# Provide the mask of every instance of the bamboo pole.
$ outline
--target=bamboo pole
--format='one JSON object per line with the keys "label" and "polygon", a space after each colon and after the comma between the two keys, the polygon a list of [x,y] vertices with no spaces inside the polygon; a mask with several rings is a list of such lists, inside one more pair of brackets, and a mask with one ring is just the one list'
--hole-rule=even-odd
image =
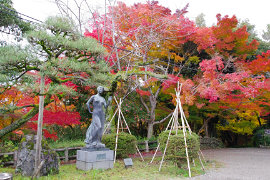
{"label": "bamboo pole", "polygon": [[183,115],[184,120],[188,128],[189,132],[190,136],[191,135],[191,131],[192,132],[190,127],[185,116],[182,106],[181,101],[180,102],[180,110]]}
{"label": "bamboo pole", "polygon": [[[117,130],[116,140],[115,147],[115,151],[114,156],[115,154],[114,159],[114,164],[116,161],[116,155],[117,147],[118,139],[119,131],[120,117],[120,111],[118,111],[118,117]],[[119,104],[121,104],[121,97],[120,100]]]}
{"label": "bamboo pole", "polygon": [[37,169],[35,169],[31,179],[36,178],[34,177],[39,177],[39,174],[40,170],[44,164],[45,162],[45,160],[44,160],[38,165]]}
{"label": "bamboo pole", "polygon": [[[160,146],[160,144],[159,142],[153,157],[151,161],[149,162],[152,163],[155,157]],[[165,130],[166,131],[167,131],[173,119],[173,114]]]}
{"label": "bamboo pole", "polygon": [[[186,138],[186,130],[185,123],[183,117],[183,113],[181,113],[181,118],[183,129],[183,133],[184,137],[185,147],[187,159],[188,168],[189,172],[189,177],[191,177],[190,162],[189,161],[188,148]],[[177,100],[180,101],[180,99]],[[180,107],[180,104],[179,105]]]}
{"label": "bamboo pole", "polygon": [[173,129],[170,129],[170,130],[166,144],[162,158],[159,169],[160,172],[164,159],[167,148],[170,136],[171,134],[171,130]]}
{"label": "bamboo pole", "polygon": [[206,163],[205,158],[200,148],[199,151],[201,153],[204,163]]}
{"label": "bamboo pole", "polygon": [[[125,123],[127,128],[130,135],[132,135],[128,125],[122,112],[121,110],[121,114],[123,118],[124,122]],[[142,155],[141,156],[141,152],[140,152],[138,147],[136,143],[136,149],[140,156],[143,161],[144,161],[144,159]]]}
{"label": "bamboo pole", "polygon": [[[118,111],[118,107],[119,108],[118,106],[114,114],[109,123],[105,129],[103,133],[104,134],[111,123],[115,116]],[[115,97],[114,96],[114,98],[115,98]]]}
{"label": "bamboo pole", "polygon": [[[172,127],[169,132],[168,139],[167,139],[166,146],[165,146],[164,153],[163,153],[162,160],[161,160],[160,167],[159,167],[159,172],[161,170],[162,164],[163,164],[164,158],[165,157],[165,153],[166,153],[167,147],[169,142],[169,138],[170,138],[171,132],[172,131]],[[174,125],[174,122],[171,124]],[[175,119],[174,120],[175,121]],[[172,126],[173,127],[173,126]]]}
{"label": "bamboo pole", "polygon": [[201,164],[203,172],[204,170],[205,172],[205,169],[201,159],[200,156],[199,152],[197,152],[198,154],[199,160]]}

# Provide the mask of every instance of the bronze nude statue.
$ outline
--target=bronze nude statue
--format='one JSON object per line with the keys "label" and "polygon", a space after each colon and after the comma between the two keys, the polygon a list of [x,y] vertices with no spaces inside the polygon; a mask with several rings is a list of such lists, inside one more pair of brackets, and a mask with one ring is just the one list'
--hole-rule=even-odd
{"label": "bronze nude statue", "polygon": [[[86,137],[85,142],[86,144],[86,148],[105,148],[105,145],[101,143],[101,140],[104,129],[105,117],[104,107],[106,110],[112,100],[112,99],[111,95],[108,99],[108,102],[106,102],[106,100],[101,95],[104,91],[104,87],[100,86],[97,89],[97,94],[90,97],[86,104],[89,111],[92,115],[92,120],[91,124],[88,129],[86,133]],[[93,103],[93,111],[91,111],[90,106],[91,103]]]}

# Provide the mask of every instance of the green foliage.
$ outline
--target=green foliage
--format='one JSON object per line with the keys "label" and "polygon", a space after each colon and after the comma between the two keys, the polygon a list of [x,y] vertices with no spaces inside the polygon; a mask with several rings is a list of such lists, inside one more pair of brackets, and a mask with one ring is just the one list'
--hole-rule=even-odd
{"label": "green foliage", "polygon": [[195,18],[195,22],[198,27],[206,27],[205,16],[203,13],[201,13]]}
{"label": "green foliage", "polygon": [[45,28],[51,30],[52,32],[59,33],[72,33],[76,34],[77,33],[76,30],[74,23],[67,18],[63,18],[59,16],[55,16],[57,17],[48,17],[45,24]]}
{"label": "green foliage", "polygon": [[2,142],[0,145],[0,153],[11,152],[15,151],[17,148],[15,144],[11,141],[4,141],[6,142]]}
{"label": "green foliage", "polygon": [[[31,29],[30,24],[29,22],[26,22],[21,19],[18,17],[18,13],[16,11],[12,6],[13,6],[13,4],[11,0],[0,0],[0,27],[3,29],[7,31],[11,32],[11,34],[15,36],[15,40],[19,41],[22,40],[22,33],[23,33]],[[0,45],[6,44],[5,43],[5,42],[1,40],[0,41]]]}
{"label": "green foliage", "polygon": [[[117,150],[116,155],[117,153],[117,158],[124,158],[128,157],[129,154],[134,154],[136,151],[136,145],[137,141],[136,137],[127,133],[121,132],[120,131],[118,138]],[[111,133],[113,134],[107,134],[103,135],[102,139],[102,143],[104,143],[105,144],[107,148],[109,148],[113,150],[115,149],[116,133]]]}
{"label": "green foliage", "polygon": [[27,71],[34,70],[40,63],[36,56],[30,53],[28,48],[22,48],[18,46],[3,46],[5,47],[0,47],[0,82],[4,83],[6,85],[14,83],[22,75]]}
{"label": "green foliage", "polygon": [[78,140],[80,141],[85,139],[85,136],[87,128],[86,126],[77,125],[71,126],[65,126],[67,127],[56,125],[52,125],[46,128],[50,131],[57,132],[58,140],[58,141],[62,142],[65,141]]}
{"label": "green foliage", "polygon": [[264,146],[270,146],[270,135],[265,133],[265,129],[261,129],[257,130],[254,134],[253,139],[254,144],[257,146],[263,145]]}
{"label": "green foliage", "polygon": [[[4,142],[0,144],[0,153],[12,152],[16,150],[17,150],[17,148],[15,144],[11,141],[4,141]],[[0,156],[0,167],[3,166],[4,163],[12,160],[13,159],[12,156],[4,155],[2,156]]]}
{"label": "green foliage", "polygon": [[210,149],[223,148],[224,146],[224,145],[220,139],[212,137],[200,137],[200,148],[203,149]]}
{"label": "green foliage", "polygon": [[190,63],[197,64],[200,62],[200,58],[197,56],[193,56],[189,57],[189,58],[187,62],[187,64],[192,64]]}
{"label": "green foliage", "polygon": [[122,111],[126,120],[133,135],[137,136],[135,137],[142,136],[146,136],[147,130],[146,132],[147,127],[147,123],[146,123],[150,116],[140,102],[138,95],[137,96],[136,92],[134,92],[130,94],[128,98],[125,99],[122,105]]}
{"label": "green foliage", "polygon": [[[178,130],[177,134],[176,136],[176,131],[171,131],[171,135],[169,141],[166,152],[166,158],[173,161],[173,162],[177,163],[178,167],[182,167],[180,165],[186,161],[186,153],[184,137],[182,130]],[[193,133],[192,132],[190,136],[188,132],[186,137],[188,149],[188,154],[190,159],[195,159],[200,148],[199,138],[197,134]],[[169,130],[163,132],[159,135],[158,140],[159,141],[161,150],[164,152],[169,133]]]}
{"label": "green foliage", "polygon": [[263,31],[263,35],[262,36],[264,40],[269,41],[270,41],[270,24],[267,24],[267,28],[266,31]]}

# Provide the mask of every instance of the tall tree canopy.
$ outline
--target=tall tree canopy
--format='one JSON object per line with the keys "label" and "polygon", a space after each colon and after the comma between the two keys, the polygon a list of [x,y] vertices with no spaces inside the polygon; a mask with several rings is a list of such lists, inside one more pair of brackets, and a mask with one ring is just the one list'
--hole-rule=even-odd
{"label": "tall tree canopy", "polygon": [[[67,97],[77,97],[81,95],[76,92],[76,86],[90,86],[104,84],[110,80],[107,75],[109,69],[106,64],[102,60],[102,56],[105,52],[105,49],[97,43],[95,39],[81,37],[77,32],[72,22],[64,18],[56,17],[49,17],[44,24],[44,25],[27,33],[26,37],[31,46],[25,48],[10,46],[0,47],[0,65],[1,93],[6,93],[11,87],[15,87],[33,98],[40,94],[38,86],[41,72],[45,76],[46,80],[45,106],[49,104],[54,100],[52,95],[56,95],[60,99]],[[1,108],[1,111],[8,111],[16,109],[23,109],[27,112],[20,119],[0,130],[0,137],[18,128],[32,118],[38,111],[38,106],[35,101],[26,102],[21,106],[13,107],[13,103]]]}

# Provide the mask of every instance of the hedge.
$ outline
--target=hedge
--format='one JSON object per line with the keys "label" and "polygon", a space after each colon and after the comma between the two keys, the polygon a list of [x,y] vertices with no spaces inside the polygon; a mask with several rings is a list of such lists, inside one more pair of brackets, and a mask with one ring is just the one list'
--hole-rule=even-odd
{"label": "hedge", "polygon": [[[136,137],[127,133],[121,132],[120,131],[118,138],[117,150],[116,155],[117,153],[117,158],[124,158],[128,157],[129,154],[133,154],[136,153],[136,147],[137,141]],[[115,149],[116,133],[111,133],[113,134],[107,134],[103,135],[102,139],[102,143],[103,143],[107,146],[105,147],[112,149],[110,150],[114,150]]]}
{"label": "hedge", "polygon": [[[172,131],[171,134],[166,152],[165,158],[169,160],[171,160],[177,164],[180,169],[182,162],[183,164],[186,160],[186,152],[184,139],[183,132],[182,130],[178,130],[178,132],[176,136],[176,131]],[[188,149],[188,154],[190,159],[193,159],[198,156],[197,153],[198,152],[200,148],[199,137],[197,134],[193,133],[189,134],[188,132],[186,137]],[[164,152],[169,133],[169,129],[168,131],[165,131],[160,134],[158,140],[160,144],[160,148],[162,152]]]}

